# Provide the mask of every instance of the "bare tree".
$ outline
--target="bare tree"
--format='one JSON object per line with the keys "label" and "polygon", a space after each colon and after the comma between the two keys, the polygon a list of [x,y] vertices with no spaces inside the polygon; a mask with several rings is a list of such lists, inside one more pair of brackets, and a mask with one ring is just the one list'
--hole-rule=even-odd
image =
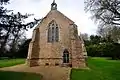
{"label": "bare tree", "polygon": [[81,35],[83,39],[84,40],[88,40],[89,37],[87,33],[85,33],[81,34]]}
{"label": "bare tree", "polygon": [[[36,25],[39,20],[36,20],[36,19],[32,22],[25,23],[25,20],[28,18],[30,18],[28,17],[33,15],[31,14],[24,14],[24,15],[19,12],[16,14],[13,13],[12,10],[9,10],[5,9],[3,4],[6,4],[10,1],[8,0],[0,0],[0,54],[3,53],[5,53],[6,49],[6,45],[10,44],[13,49],[16,45],[16,44],[21,37],[20,36],[21,32],[23,32],[29,28],[30,28],[34,27],[35,23]],[[9,11],[9,15],[8,13]]]}
{"label": "bare tree", "polygon": [[108,37],[114,41],[114,42],[118,42],[120,39],[120,27],[115,27],[117,26],[113,27],[106,27],[102,28],[104,27],[99,27],[98,30],[98,34],[104,38],[108,38]]}
{"label": "bare tree", "polygon": [[92,19],[93,19],[97,22],[100,24],[98,25],[103,27],[106,26],[120,26],[120,0],[85,0],[85,10],[86,12],[90,11],[92,14]]}

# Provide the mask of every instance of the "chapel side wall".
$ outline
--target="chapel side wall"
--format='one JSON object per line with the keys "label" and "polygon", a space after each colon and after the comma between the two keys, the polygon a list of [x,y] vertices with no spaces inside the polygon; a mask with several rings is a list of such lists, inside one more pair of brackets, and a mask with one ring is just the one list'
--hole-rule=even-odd
{"label": "chapel side wall", "polygon": [[39,55],[40,48],[39,41],[40,36],[39,38],[40,34],[39,29],[35,29],[33,33],[32,41],[30,42],[29,47],[29,51],[28,55],[27,64],[30,66],[37,66],[38,65]]}
{"label": "chapel side wall", "polygon": [[71,47],[72,53],[71,51],[72,55],[72,67],[75,68],[82,68],[86,66],[85,64],[85,60],[83,55],[82,44],[80,40],[78,35],[77,26],[73,25],[71,25]]}
{"label": "chapel side wall", "polygon": [[33,43],[35,40],[36,31],[34,30],[33,29],[32,39],[29,44],[28,54],[27,59],[27,60],[31,59],[32,52],[33,48]]}

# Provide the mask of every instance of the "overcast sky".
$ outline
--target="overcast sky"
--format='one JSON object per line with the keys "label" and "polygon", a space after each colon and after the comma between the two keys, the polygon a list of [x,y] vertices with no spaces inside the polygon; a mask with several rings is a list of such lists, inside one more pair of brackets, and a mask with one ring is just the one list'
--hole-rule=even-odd
{"label": "overcast sky", "polygon": [[[94,23],[90,18],[90,14],[87,13],[87,15],[84,11],[84,0],[56,0],[56,2],[58,6],[58,10],[71,19],[78,25],[78,30],[80,34],[80,32],[83,33],[88,33],[89,35],[94,34],[96,33],[97,27]],[[32,20],[33,18],[34,17],[38,19],[42,18],[43,17],[49,12],[51,8],[51,3],[54,1],[52,0],[10,0],[10,5],[9,3],[6,7],[9,9],[14,10],[15,13],[19,12],[24,13],[22,14],[29,13],[34,14],[34,16],[30,18],[29,19],[28,21]],[[32,29],[27,32],[27,37],[30,38],[31,38],[32,34]]]}

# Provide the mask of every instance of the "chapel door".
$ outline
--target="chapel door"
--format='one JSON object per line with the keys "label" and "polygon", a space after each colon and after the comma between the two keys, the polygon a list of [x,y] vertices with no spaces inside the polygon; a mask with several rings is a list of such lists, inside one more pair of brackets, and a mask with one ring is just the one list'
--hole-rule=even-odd
{"label": "chapel door", "polygon": [[69,53],[67,49],[65,49],[63,53],[63,63],[69,63]]}

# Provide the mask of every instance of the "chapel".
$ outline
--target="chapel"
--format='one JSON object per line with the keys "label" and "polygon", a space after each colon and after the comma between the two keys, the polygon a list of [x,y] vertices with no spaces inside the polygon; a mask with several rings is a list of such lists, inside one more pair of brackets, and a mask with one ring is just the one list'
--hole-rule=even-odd
{"label": "chapel", "polygon": [[31,67],[34,66],[55,66],[66,67],[79,68],[86,67],[85,57],[86,51],[85,46],[84,48],[84,43],[81,36],[78,35],[78,31],[77,27],[78,27],[72,20],[67,17],[57,9],[57,5],[55,1],[56,0],[54,0],[52,4],[51,5],[51,9],[47,15],[41,20],[33,31],[33,34],[32,39],[29,45],[28,56],[26,61],[27,65]]}

